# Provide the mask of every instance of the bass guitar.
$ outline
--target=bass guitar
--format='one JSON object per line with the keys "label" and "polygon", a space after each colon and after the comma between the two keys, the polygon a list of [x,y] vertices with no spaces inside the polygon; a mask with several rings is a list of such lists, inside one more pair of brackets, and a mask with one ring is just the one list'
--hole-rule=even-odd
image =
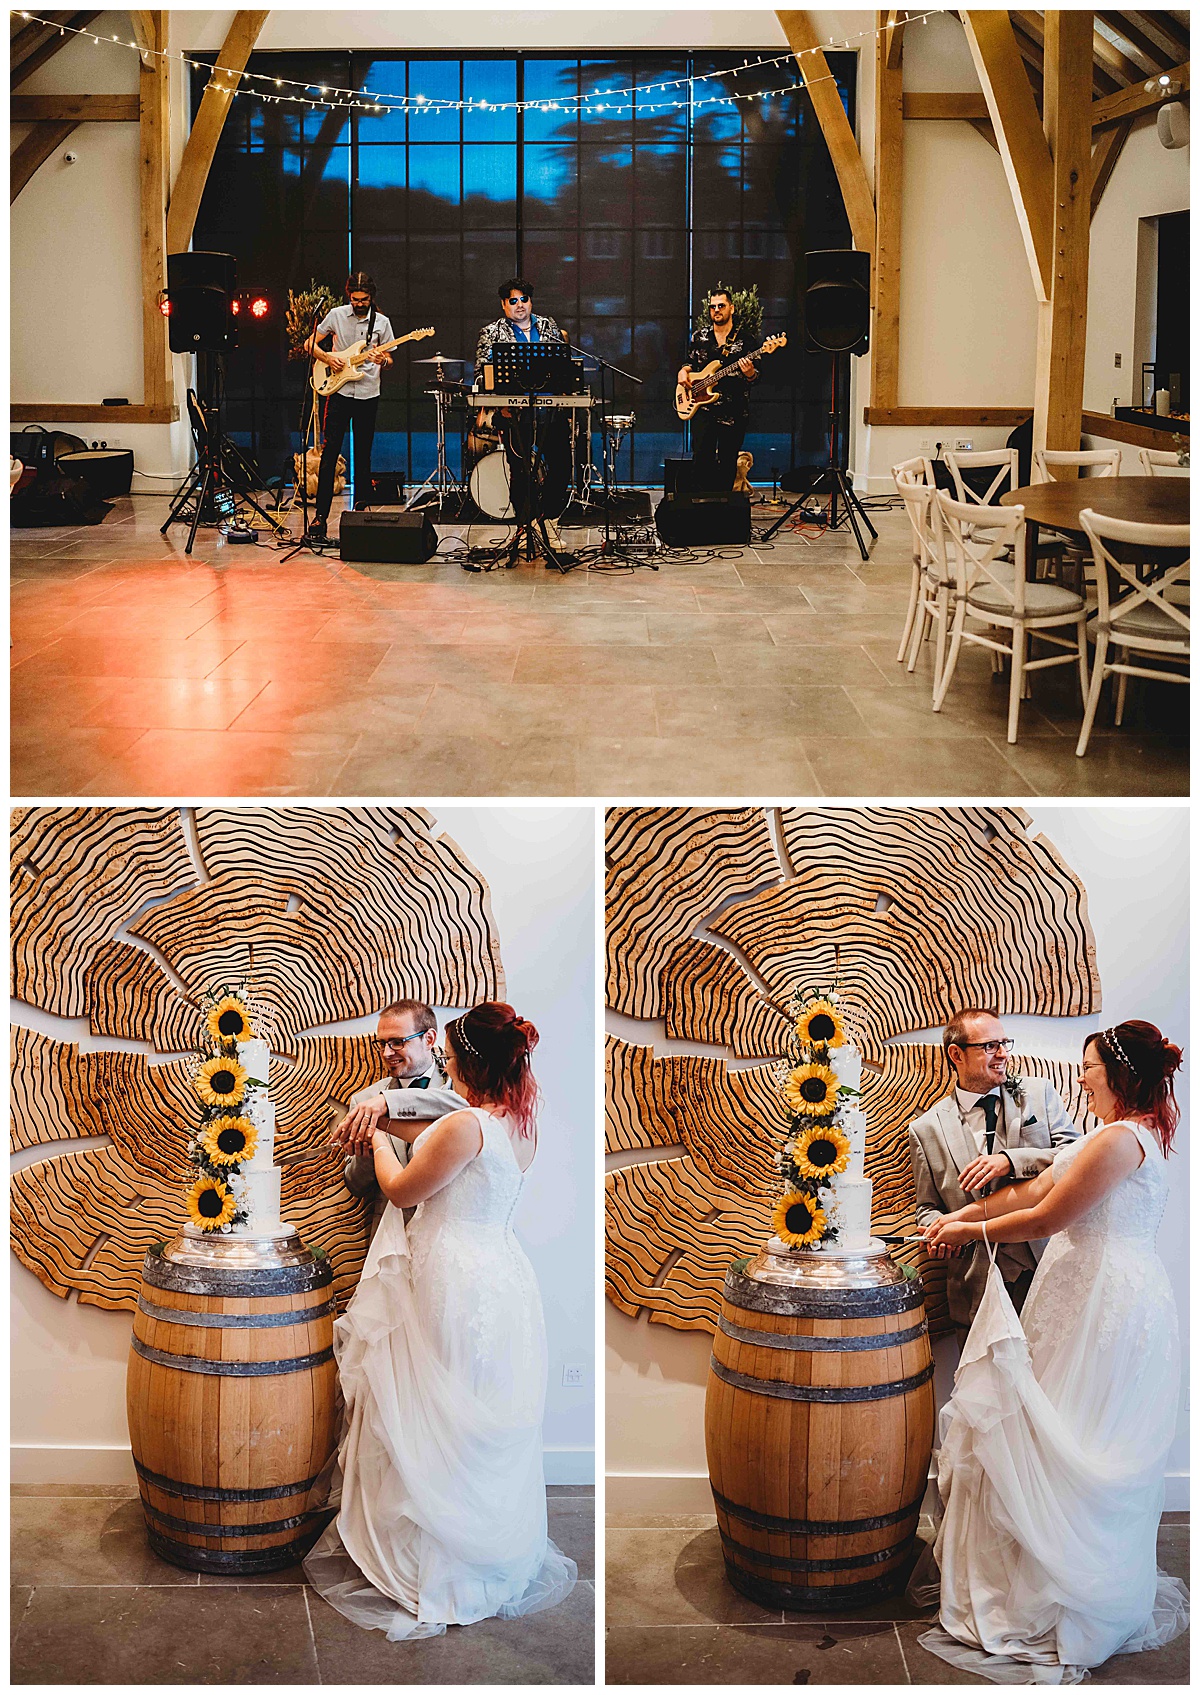
{"label": "bass guitar", "polygon": [[432,325],[414,331],[379,346],[369,347],[365,341],[358,341],[340,355],[345,362],[339,371],[315,361],[311,377],[312,387],[319,396],[326,397],[336,393],[346,384],[356,380],[363,375],[364,369],[378,354],[388,352],[406,342],[427,338],[436,333]]}
{"label": "bass guitar", "polygon": [[675,402],[676,415],[685,422],[702,408],[711,404],[719,398],[716,385],[720,380],[735,373],[743,359],[757,360],[785,345],[787,340],[786,334],[780,333],[769,338],[755,352],[740,354],[737,359],[721,366],[716,358],[693,376],[689,385],[677,384]]}

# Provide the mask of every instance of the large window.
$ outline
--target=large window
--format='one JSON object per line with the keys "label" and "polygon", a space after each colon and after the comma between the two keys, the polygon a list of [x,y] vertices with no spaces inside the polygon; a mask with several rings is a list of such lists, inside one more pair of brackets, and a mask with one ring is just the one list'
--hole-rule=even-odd
{"label": "large window", "polygon": [[[277,299],[314,278],[339,290],[349,267],[370,271],[397,333],[432,322],[437,340],[401,350],[383,382],[374,466],[420,480],[432,467],[435,450],[433,403],[424,393],[429,367],[410,362],[434,350],[471,361],[481,325],[500,315],[496,287],[515,270],[530,277],[538,309],[553,316],[574,341],[644,379],[640,387],[616,379],[616,411],[634,411],[637,425],[623,450],[621,477],[653,485],[661,480],[663,459],[685,445],[673,405],[674,382],[698,303],[712,283],[756,284],[765,308],[764,333],[786,328],[790,346],[763,363],[747,439],[758,479],[827,454],[829,364],[802,351],[798,306],[805,249],[849,245],[848,224],[830,160],[807,96],[793,87],[790,67],[754,65],[760,54],[620,54],[607,59],[534,54],[422,55],[343,53],[258,53],[249,70],[324,87],[352,88],[428,102],[420,114],[312,110],[240,97],[229,115],[195,226],[194,246],[234,252],[242,285],[271,289]],[[297,445],[303,368],[286,359],[281,314],[229,358],[227,428],[274,473]],[[830,66],[852,121],[854,55],[830,54]],[[598,90],[627,91],[605,111],[603,99],[579,110],[576,97]],[[437,101],[476,102],[474,109],[442,110]],[[506,102],[537,102],[537,109],[498,111]],[[195,72],[194,110],[208,73]]]}

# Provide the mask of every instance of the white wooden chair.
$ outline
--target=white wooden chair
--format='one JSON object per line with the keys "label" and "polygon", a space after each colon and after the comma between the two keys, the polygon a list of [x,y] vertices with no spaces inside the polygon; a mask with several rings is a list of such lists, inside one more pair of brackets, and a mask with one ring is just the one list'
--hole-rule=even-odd
{"label": "white wooden chair", "polygon": [[933,484],[898,475],[896,481],[920,549],[922,568],[917,587],[917,599],[907,630],[907,670],[911,673],[915,668],[920,649],[932,626],[936,631],[933,684],[935,693],[944,667],[949,623],[949,607],[952,584],[946,557],[945,544]]}
{"label": "white wooden chair", "polygon": [[[946,451],[944,458],[955,484],[957,498],[960,503],[990,505],[997,503],[999,496],[1019,487],[1018,452],[1014,447],[1000,449],[972,451]],[[984,482],[984,478],[973,478],[971,482],[965,480],[963,472],[993,470],[995,474],[980,492],[976,485]]]}
{"label": "white wooden chair", "polygon": [[[1189,525],[1148,525],[1108,518],[1088,509],[1080,515],[1095,558],[1098,605],[1088,625],[1096,644],[1084,717],[1076,752],[1081,758],[1086,752],[1105,678],[1115,674],[1120,677],[1114,721],[1119,727],[1123,718],[1127,680],[1131,676],[1188,684],[1189,675],[1166,667],[1190,660],[1190,607],[1170,597],[1188,577],[1190,561],[1187,557],[1146,581],[1139,580],[1137,561],[1115,554],[1110,544],[1117,544],[1125,555],[1130,551],[1183,550],[1190,547]],[[1110,587],[1110,570],[1120,593],[1114,599]],[[1138,653],[1147,656],[1142,665],[1130,662]],[[1159,668],[1146,662],[1155,657],[1163,663]],[[1116,652],[1118,658],[1108,659],[1109,648]]]}
{"label": "white wooden chair", "polygon": [[[1089,697],[1086,632],[1087,608],[1084,598],[1056,583],[1026,581],[1026,531],[1024,507],[991,507],[981,522],[979,504],[956,501],[940,490],[936,497],[954,579],[954,612],[949,653],[934,697],[933,710],[940,711],[953,678],[963,641],[987,648],[996,656],[1008,656],[1011,663],[1007,740],[1011,744],[1017,741],[1020,706],[1026,677],[1031,671],[1078,663],[1083,701]],[[1028,641],[1033,637],[1063,651],[1036,660],[1027,658]],[[1054,632],[1073,626],[1075,639],[1070,642]],[[991,631],[1010,630],[1010,642],[999,640]],[[985,624],[986,631],[967,629],[968,619]],[[1001,556],[1006,549],[1011,549],[1011,564]]]}
{"label": "white wooden chair", "polygon": [[1120,474],[1121,453],[1119,449],[1110,450],[1066,451],[1035,449],[1033,455],[1033,482],[1039,484],[1057,480],[1051,473],[1058,468],[1076,468],[1097,477],[1114,477]]}
{"label": "white wooden chair", "polygon": [[1180,465],[1177,452],[1142,448],[1137,453],[1145,476],[1182,476],[1186,477],[1190,475],[1190,465]]}
{"label": "white wooden chair", "polygon": [[[1096,477],[1114,477],[1120,475],[1121,449],[1068,451],[1035,449],[1033,453],[1032,478],[1035,485],[1058,480],[1052,473],[1058,468],[1076,468],[1082,475],[1088,473]],[[1063,535],[1060,540],[1049,543],[1045,549],[1039,548],[1039,557],[1059,558],[1061,576],[1078,583],[1081,592],[1086,593],[1090,556],[1075,536]]]}
{"label": "white wooden chair", "polygon": [[[919,596],[924,565],[921,536],[914,523],[910,592],[903,631],[897,654],[897,663],[903,662],[907,653]],[[913,457],[892,467],[893,480],[902,495],[901,480],[911,481],[924,486],[932,483],[929,462],[922,457]],[[910,521],[914,515],[909,511]]]}

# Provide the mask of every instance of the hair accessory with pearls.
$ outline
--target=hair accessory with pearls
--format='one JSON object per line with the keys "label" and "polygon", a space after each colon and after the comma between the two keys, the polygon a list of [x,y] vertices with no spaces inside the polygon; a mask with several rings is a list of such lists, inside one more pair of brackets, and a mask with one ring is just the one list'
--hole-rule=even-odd
{"label": "hair accessory with pearls", "polygon": [[465,1014],[454,1022],[455,1037],[467,1051],[477,1059],[482,1059],[482,1056],[470,1041],[465,1032],[464,1027]]}
{"label": "hair accessory with pearls", "polygon": [[1115,1027],[1104,1031],[1104,1038],[1112,1049],[1116,1057],[1136,1076],[1138,1075],[1136,1068],[1121,1046],[1115,1034]]}

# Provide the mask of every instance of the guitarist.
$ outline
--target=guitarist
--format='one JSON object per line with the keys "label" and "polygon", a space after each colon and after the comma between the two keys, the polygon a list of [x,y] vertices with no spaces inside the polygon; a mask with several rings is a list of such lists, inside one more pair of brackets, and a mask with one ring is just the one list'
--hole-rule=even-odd
{"label": "guitarist", "polygon": [[[731,491],[737,468],[737,457],[745,436],[749,413],[749,386],[758,379],[758,370],[748,358],[739,361],[738,372],[723,378],[717,387],[717,400],[701,408],[691,420],[693,467],[693,488],[697,491]],[[737,357],[747,344],[735,323],[731,292],[719,284],[708,296],[708,323],[697,329],[692,336],[687,361],[678,373],[678,381],[690,390],[691,378],[716,359],[722,365]]]}
{"label": "guitarist", "polygon": [[[377,353],[364,367],[362,375],[322,401],[322,426],[324,438],[315,502],[316,512],[305,539],[318,542],[327,540],[327,520],[332,501],[336,465],[347,430],[353,430],[354,505],[361,510],[371,499],[371,457],[380,389],[380,369],[393,363],[391,353]],[[321,321],[305,346],[318,362],[340,371],[344,366],[344,352],[363,339],[372,347],[395,339],[391,323],[375,306],[376,283],[365,272],[357,271],[346,280],[345,292],[348,304],[332,309]],[[318,344],[332,337],[332,350],[327,351]]]}

